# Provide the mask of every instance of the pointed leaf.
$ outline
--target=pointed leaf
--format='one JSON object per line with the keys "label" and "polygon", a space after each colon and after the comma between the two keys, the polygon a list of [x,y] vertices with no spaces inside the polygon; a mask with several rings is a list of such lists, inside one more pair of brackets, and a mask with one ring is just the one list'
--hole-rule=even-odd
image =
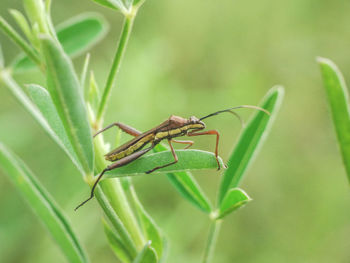
{"label": "pointed leaf", "polygon": [[138,7],[142,5],[145,1],[146,0],[134,0],[133,2],[133,6]]}
{"label": "pointed leaf", "polygon": [[[3,81],[5,85],[12,93],[15,97],[23,106],[33,117],[50,137],[61,147],[70,158],[77,167],[79,171],[84,174],[80,164],[81,163],[73,161],[78,157],[73,157],[71,150],[69,150],[69,146],[65,145],[62,140],[51,127],[47,120],[34,104],[30,100],[28,97],[18,85],[6,71],[3,71],[1,75]],[[41,110],[45,110],[44,106]],[[59,124],[54,124],[57,125]],[[74,154],[75,156],[75,151]]]}
{"label": "pointed leaf", "polygon": [[228,191],[221,204],[220,203],[219,212],[217,219],[219,219],[227,215],[233,211],[239,208],[248,203],[252,199],[241,189],[237,188],[233,188]]}
{"label": "pointed leaf", "polygon": [[[149,175],[151,176],[158,173],[165,173],[177,171],[191,170],[206,169],[217,169],[217,164],[214,153],[197,150],[176,150],[179,161],[175,164],[156,170]],[[110,171],[106,172],[106,178],[110,178],[128,176],[132,175],[143,174],[148,171],[158,166],[169,163],[174,162],[174,158],[169,150],[165,152],[162,152],[145,155],[134,161],[126,165]],[[219,158],[221,165],[223,165],[221,158]]]}
{"label": "pointed leaf", "polygon": [[93,152],[91,128],[88,121],[87,114],[79,83],[72,64],[70,60],[61,48],[55,41],[48,37],[43,36],[41,39],[42,48],[46,63],[47,79],[47,85],[51,96],[69,139],[72,146],[85,172],[91,174],[93,170]]}
{"label": "pointed leaf", "polygon": [[81,246],[68,221],[52,198],[35,178],[31,171],[28,168],[20,159],[7,149],[4,145],[0,143],[0,166],[3,170],[6,173],[17,188],[23,195],[25,199],[40,219],[45,225],[66,257],[69,262],[88,262],[87,256]]}
{"label": "pointed leaf", "polygon": [[[181,195],[192,204],[201,210],[207,213],[210,213],[212,209],[209,200],[195,179],[190,172],[186,171],[171,173],[166,173],[169,180]],[[154,151],[159,152],[168,150],[166,146],[160,144],[155,147]]]}
{"label": "pointed leaf", "polygon": [[134,189],[132,185],[129,183],[127,187],[131,194],[133,200],[143,232],[144,236],[145,236],[146,240],[150,240],[152,242],[152,246],[155,250],[158,256],[158,258],[162,258],[163,249],[163,245],[164,239],[161,234],[160,230],[156,224],[147,212],[146,212],[138,198]]}
{"label": "pointed leaf", "polygon": [[271,115],[268,115],[261,111],[256,111],[255,113],[242,132],[227,164],[228,167],[224,173],[221,183],[219,193],[219,203],[221,203],[229,189],[237,187],[249,165],[256,155],[264,140],[267,136],[274,120],[277,114],[283,99],[284,91],[282,87],[277,87],[270,89],[259,106],[269,111]]}
{"label": "pointed leaf", "polygon": [[91,71],[89,85],[89,87],[87,95],[87,100],[93,110],[97,111],[100,99],[100,94],[98,86],[96,82],[95,77],[93,71]]}
{"label": "pointed leaf", "polygon": [[97,3],[106,7],[121,11],[121,12],[125,12],[126,9],[122,1],[120,0],[91,0]]}
{"label": "pointed leaf", "polygon": [[[99,15],[94,13],[85,13],[72,18],[57,27],[57,36],[65,52],[71,57],[75,57],[82,54],[88,50],[103,38],[108,30],[108,25],[106,21]],[[28,57],[22,54],[14,61],[12,65],[13,69],[16,73],[24,72],[32,69],[36,66]]]}
{"label": "pointed leaf", "polygon": [[148,242],[144,247],[140,253],[138,255],[133,262],[134,263],[157,263],[158,261],[157,255],[155,251],[151,246],[151,241],[148,241]]}
{"label": "pointed leaf", "polygon": [[21,29],[27,38],[28,40],[32,40],[32,33],[29,25],[26,19],[22,13],[17,10],[13,9],[11,9],[10,12],[13,17],[18,25]]}
{"label": "pointed leaf", "polygon": [[132,258],[127,249],[125,248],[123,243],[120,237],[115,234],[109,226],[105,221],[106,220],[102,220],[103,222],[104,230],[110,245],[113,251],[119,260],[124,263],[130,263],[132,262]]}
{"label": "pointed leaf", "polygon": [[[128,251],[128,255],[129,253],[133,259],[137,254],[137,250],[135,244],[132,239],[128,231],[118,215],[116,213],[106,195],[99,185],[98,184],[95,190],[95,196],[100,205],[113,227],[117,233],[118,236],[123,244],[124,248]],[[102,184],[107,181],[102,181],[101,184]]]}
{"label": "pointed leaf", "polygon": [[80,84],[82,88],[84,94],[86,80],[87,72],[89,67],[90,59],[90,53],[87,53],[85,57],[85,58],[82,71],[80,77]]}
{"label": "pointed leaf", "polygon": [[68,155],[76,166],[81,170],[82,169],[80,165],[79,160],[76,155],[68,138],[61,120],[54,105],[50,95],[47,90],[38,85],[34,84],[27,85],[28,92],[32,100],[38,108],[43,116],[46,120],[51,128],[55,133],[58,137],[63,145],[65,150],[66,150]]}
{"label": "pointed leaf", "polygon": [[323,58],[319,58],[318,61],[321,67],[321,71],[323,76],[324,85],[326,90],[328,101],[330,105],[331,112],[337,136],[338,141],[342,156],[344,165],[349,179],[350,181],[350,108],[349,95],[347,87],[343,77],[341,73],[337,67],[333,62],[328,59]]}
{"label": "pointed leaf", "polygon": [[3,57],[3,52],[1,44],[0,45],[0,70],[2,70],[4,68],[5,64],[4,55]]}

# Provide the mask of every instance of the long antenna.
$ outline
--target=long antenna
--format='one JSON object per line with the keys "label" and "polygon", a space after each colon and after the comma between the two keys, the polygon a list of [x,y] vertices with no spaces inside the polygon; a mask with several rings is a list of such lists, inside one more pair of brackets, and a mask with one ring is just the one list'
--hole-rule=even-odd
{"label": "long antenna", "polygon": [[236,116],[238,116],[238,114],[232,110],[243,108],[249,108],[259,110],[269,115],[270,115],[270,112],[260,107],[251,105],[240,105],[242,106],[238,106],[223,110],[215,112],[201,118],[199,119],[201,120],[206,119],[206,118],[214,116],[224,112],[229,112],[235,115]]}

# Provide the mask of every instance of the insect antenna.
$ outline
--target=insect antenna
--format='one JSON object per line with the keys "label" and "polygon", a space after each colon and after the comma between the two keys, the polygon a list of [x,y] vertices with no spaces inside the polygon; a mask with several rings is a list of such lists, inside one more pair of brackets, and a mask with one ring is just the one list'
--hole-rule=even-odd
{"label": "insect antenna", "polygon": [[217,115],[224,112],[228,112],[236,116],[240,121],[242,125],[243,127],[244,125],[244,123],[240,116],[233,110],[243,108],[249,108],[259,110],[269,115],[270,115],[270,112],[260,107],[251,105],[240,105],[242,106],[238,106],[223,110],[215,112],[201,118],[199,119],[201,120]]}

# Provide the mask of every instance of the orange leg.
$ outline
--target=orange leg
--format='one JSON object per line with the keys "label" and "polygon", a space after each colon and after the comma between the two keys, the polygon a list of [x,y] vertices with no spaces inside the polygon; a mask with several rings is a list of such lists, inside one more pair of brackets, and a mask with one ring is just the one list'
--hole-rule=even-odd
{"label": "orange leg", "polygon": [[215,156],[218,166],[218,170],[220,170],[220,163],[218,159],[218,152],[219,136],[219,132],[215,130],[208,130],[210,131],[196,132],[191,132],[186,135],[191,136],[208,135],[216,135],[216,143],[215,152]]}
{"label": "orange leg", "polygon": [[92,137],[94,137],[103,132],[114,126],[116,126],[120,128],[121,130],[130,135],[135,137],[141,134],[141,132],[137,130],[132,127],[122,123],[116,122],[115,122],[100,130]]}
{"label": "orange leg", "polygon": [[172,139],[171,141],[177,143],[183,144],[187,144],[189,145],[184,148],[185,149],[187,149],[193,145],[194,143],[193,141],[183,140],[176,140]]}

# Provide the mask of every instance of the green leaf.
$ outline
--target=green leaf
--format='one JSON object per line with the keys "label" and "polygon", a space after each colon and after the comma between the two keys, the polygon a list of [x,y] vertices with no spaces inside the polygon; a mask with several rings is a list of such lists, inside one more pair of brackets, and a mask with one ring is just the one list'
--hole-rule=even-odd
{"label": "green leaf", "polygon": [[58,206],[36,179],[32,173],[24,163],[1,143],[0,144],[0,164],[2,169],[6,173],[17,188],[23,195],[25,199],[41,220],[45,225],[66,257],[69,262],[88,262],[87,256],[81,246],[68,221]]}
{"label": "green leaf", "polygon": [[[28,97],[13,79],[7,71],[2,71],[0,75],[0,80],[2,80],[7,88],[11,91],[14,96],[23,106],[33,117],[50,137],[61,147],[72,160],[75,158],[67,147],[62,140],[56,133],[51,127],[47,120],[34,104],[30,100]],[[80,172],[84,174],[79,162],[72,162],[76,165]],[[42,110],[46,110],[43,106]],[[55,119],[52,117],[52,122]],[[59,125],[58,123],[54,125]]]}
{"label": "green leaf", "polygon": [[228,191],[219,207],[219,211],[218,215],[216,219],[218,219],[222,218],[230,213],[248,203],[252,199],[241,189],[237,188],[233,188]]}
{"label": "green leaf", "polygon": [[122,240],[121,239],[118,235],[114,233],[107,223],[106,224],[105,220],[102,220],[104,228],[104,230],[110,245],[113,251],[119,260],[124,263],[130,263],[132,262],[132,258],[128,251],[125,247]]}
{"label": "green leaf", "polygon": [[32,100],[38,108],[43,116],[46,120],[53,131],[57,136],[60,140],[64,147],[63,148],[67,154],[80,171],[82,168],[69,140],[61,120],[54,105],[50,95],[47,90],[38,85],[34,84],[27,85],[28,92]]}
{"label": "green leaf", "polygon": [[133,2],[133,6],[137,7],[137,8],[141,6],[145,1],[146,0],[134,0]]}
{"label": "green leaf", "polygon": [[[128,231],[118,215],[116,213],[112,206],[111,201],[106,195],[102,189],[101,190],[100,184],[96,186],[95,192],[95,196],[99,203],[109,220],[112,225],[117,232],[118,236],[123,244],[124,248],[128,251],[128,255],[129,253],[133,259],[137,254],[137,250],[135,244],[132,239],[129,232]],[[100,183],[102,184],[106,182],[108,183],[108,181],[104,181]]]}
{"label": "green leaf", "polygon": [[57,26],[57,36],[65,51],[68,54],[72,57],[77,56],[84,53],[88,50],[103,38],[106,34],[108,30],[108,24],[104,18],[100,15],[95,13],[85,13],[74,17],[61,24]]}
{"label": "green leaf", "polygon": [[0,45],[0,70],[2,70],[4,68],[5,64],[4,55],[3,57],[3,52],[1,44]]}
{"label": "green leaf", "polygon": [[272,124],[277,114],[283,99],[284,91],[283,87],[275,87],[270,89],[259,106],[265,109],[271,113],[271,116],[261,111],[256,111],[242,132],[227,164],[228,167],[224,173],[221,183],[219,193],[219,205],[223,200],[223,199],[230,188],[234,188],[237,187],[249,165],[256,155],[264,140],[267,136],[270,130]]}
{"label": "green leaf", "polygon": [[[105,36],[108,30],[108,23],[100,15],[93,13],[85,13],[70,19],[57,27],[57,36],[64,50],[69,56],[73,58],[87,51],[98,42]],[[13,69],[16,73],[24,72],[33,69],[35,65],[28,57],[22,54],[14,61],[12,65]]]}
{"label": "green leaf", "polygon": [[30,27],[26,19],[22,13],[17,10],[13,9],[11,9],[10,12],[13,17],[18,25],[21,29],[27,38],[28,40],[32,40],[33,37],[32,34]]}
{"label": "green leaf", "polygon": [[[209,200],[196,181],[193,177],[190,172],[182,171],[184,172],[168,173],[166,174],[168,178],[177,190],[183,197],[202,211],[210,213],[212,209]],[[157,152],[166,151],[168,147],[159,144],[153,149]]]}
{"label": "green leaf", "polygon": [[80,84],[83,91],[84,94],[85,89],[85,85],[87,73],[89,67],[90,59],[90,53],[87,53],[85,57],[85,58],[82,71],[80,77]]}
{"label": "green leaf", "polygon": [[328,100],[330,107],[339,145],[341,152],[344,164],[349,179],[350,181],[350,108],[349,95],[347,87],[343,77],[340,71],[337,67],[331,60],[324,58],[318,58],[318,62],[320,65]]}
{"label": "green leaf", "polygon": [[[197,150],[176,150],[179,161],[175,164],[154,171],[148,176],[151,176],[157,173],[167,173],[171,172],[188,170],[211,169],[217,169],[217,164],[214,153]],[[167,152],[162,152],[145,155],[134,161],[126,165],[110,171],[106,172],[106,178],[110,178],[128,176],[132,175],[143,174],[148,171],[158,166],[173,162],[174,158],[170,151],[165,151]],[[219,158],[221,165],[223,165],[221,158]]]}
{"label": "green leaf", "polygon": [[91,71],[89,85],[89,87],[87,95],[87,100],[89,103],[92,109],[95,111],[99,108],[98,107],[100,99],[100,94],[98,85],[95,79],[95,77],[93,71]]}
{"label": "green leaf", "polygon": [[151,241],[148,241],[147,243],[138,255],[133,262],[134,263],[157,263],[158,261],[157,255],[155,251],[151,246]]}
{"label": "green leaf", "polygon": [[146,240],[150,240],[152,242],[152,246],[155,250],[159,258],[161,258],[163,253],[163,245],[164,239],[161,234],[159,229],[156,224],[153,220],[145,210],[142,205],[138,198],[133,186],[132,186],[130,182],[126,187],[130,191],[138,216],[141,227]]}
{"label": "green leaf", "polygon": [[126,8],[122,1],[120,0],[91,0],[103,6],[117,10],[122,11],[120,12],[124,13],[126,12]]}
{"label": "green leaf", "polygon": [[31,60],[35,62],[36,64],[40,65],[40,58],[36,52],[20,35],[0,16],[0,29],[16,44],[29,56]]}
{"label": "green leaf", "polygon": [[49,34],[50,30],[49,31],[49,26],[46,19],[48,14],[46,12],[44,1],[40,0],[23,0],[23,4],[27,15],[32,25],[37,24],[38,26],[39,32],[42,34]]}
{"label": "green leaf", "polygon": [[42,48],[46,63],[47,79],[47,85],[51,96],[69,139],[72,146],[85,172],[89,174],[93,173],[93,150],[91,129],[88,122],[87,113],[79,83],[72,64],[70,60],[61,48],[55,41],[48,37],[43,36],[41,39]]}

